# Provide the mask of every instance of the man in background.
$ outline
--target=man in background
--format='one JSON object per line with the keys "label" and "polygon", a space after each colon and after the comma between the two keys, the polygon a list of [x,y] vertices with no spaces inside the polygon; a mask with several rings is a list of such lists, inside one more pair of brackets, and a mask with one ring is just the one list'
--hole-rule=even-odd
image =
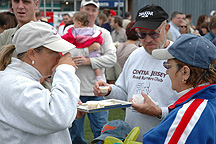
{"label": "man in background", "polygon": [[12,0],[12,9],[14,14],[15,14],[18,24],[16,28],[13,28],[5,30],[4,32],[0,34],[0,50],[1,52],[2,48],[4,45],[13,44],[12,42],[12,38],[16,31],[25,24],[31,21],[37,21],[37,20],[35,16],[35,12],[38,8],[38,0],[28,0],[27,4],[25,1],[27,0]]}
{"label": "man in background", "polygon": [[183,19],[183,13],[176,11],[172,13],[171,16],[171,21],[169,22],[170,26],[170,30],[169,31],[171,32],[173,41],[175,41],[181,34],[179,30]]}
{"label": "man in background", "polygon": [[65,24],[70,20],[70,16],[67,12],[66,14],[62,14],[63,21],[61,22],[58,28],[58,32],[61,36],[64,35],[64,30]]}
{"label": "man in background", "polygon": [[[102,36],[104,40],[104,44],[102,44],[99,51],[100,57],[95,57],[89,58],[85,57],[85,52],[81,53],[82,55],[78,55],[80,51],[84,50],[82,49],[73,49],[76,51],[72,51],[72,53],[75,57],[75,63],[77,63],[78,69],[76,73],[79,78],[81,82],[80,89],[80,98],[83,103],[87,102],[88,101],[99,101],[105,99],[102,97],[98,97],[94,96],[93,89],[94,84],[97,80],[93,69],[100,68],[101,70],[103,81],[106,81],[105,76],[105,68],[112,67],[116,62],[116,49],[114,45],[111,37],[110,32],[105,29],[95,25],[95,22],[97,17],[99,13],[99,1],[97,0],[82,0],[81,5],[80,11],[83,11],[90,15],[90,20],[89,27],[94,27],[92,28],[96,30],[94,31],[99,31],[99,29],[102,33],[101,36]],[[108,122],[108,111],[101,111],[103,112],[89,113],[87,114],[90,122],[91,129],[95,138],[99,136],[100,136],[103,126]],[[74,121],[71,128],[69,130],[71,135],[72,141],[73,144],[86,144],[86,141],[84,137],[84,124],[85,114],[81,119],[77,120]]]}
{"label": "man in background", "polygon": [[[127,41],[126,30],[122,27],[123,21],[123,19],[119,16],[115,16],[111,18],[111,21],[110,25],[112,26],[113,30],[111,34],[113,42],[115,43],[116,48],[118,48],[119,43],[123,43]],[[115,82],[118,78],[122,70],[121,67],[118,62],[112,67],[107,69],[106,68],[106,72],[107,80],[108,80],[110,84],[115,84]]]}

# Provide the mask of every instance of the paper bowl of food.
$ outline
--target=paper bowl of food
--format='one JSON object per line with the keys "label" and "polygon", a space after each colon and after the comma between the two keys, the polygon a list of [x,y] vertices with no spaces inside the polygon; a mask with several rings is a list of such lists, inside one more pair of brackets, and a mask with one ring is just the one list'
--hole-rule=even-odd
{"label": "paper bowl of food", "polygon": [[103,93],[108,93],[109,86],[99,86],[99,88],[102,94]]}
{"label": "paper bowl of food", "polygon": [[88,109],[94,109],[98,108],[99,102],[100,101],[87,101],[86,104],[88,105]]}
{"label": "paper bowl of food", "polygon": [[145,103],[144,102],[144,97],[140,94],[134,94],[133,97],[133,102],[139,104]]}

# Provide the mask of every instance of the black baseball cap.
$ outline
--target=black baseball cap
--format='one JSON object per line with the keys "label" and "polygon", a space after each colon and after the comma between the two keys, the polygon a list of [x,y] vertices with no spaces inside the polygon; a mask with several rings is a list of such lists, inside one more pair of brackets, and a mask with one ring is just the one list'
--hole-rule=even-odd
{"label": "black baseball cap", "polygon": [[133,25],[132,29],[137,28],[142,28],[152,30],[154,30],[158,28],[164,20],[167,20],[169,16],[168,15],[160,6],[152,4],[153,5],[147,5],[139,10],[138,12],[135,21],[136,19],[134,26]]}

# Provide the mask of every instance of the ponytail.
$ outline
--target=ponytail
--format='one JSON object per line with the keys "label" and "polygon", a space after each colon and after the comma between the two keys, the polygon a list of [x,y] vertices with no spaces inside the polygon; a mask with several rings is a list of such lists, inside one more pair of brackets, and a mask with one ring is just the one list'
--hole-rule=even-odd
{"label": "ponytail", "polygon": [[15,51],[15,46],[13,45],[7,45],[6,47],[5,45],[3,49],[0,53],[0,71],[6,70],[5,69],[11,62],[11,58],[13,55],[14,49]]}

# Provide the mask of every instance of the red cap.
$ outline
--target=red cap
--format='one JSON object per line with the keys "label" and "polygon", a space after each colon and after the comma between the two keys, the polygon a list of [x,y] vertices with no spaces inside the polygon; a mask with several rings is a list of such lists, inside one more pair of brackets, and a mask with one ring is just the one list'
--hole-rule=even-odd
{"label": "red cap", "polygon": [[112,16],[116,16],[116,12],[114,10],[110,10],[111,17]]}

